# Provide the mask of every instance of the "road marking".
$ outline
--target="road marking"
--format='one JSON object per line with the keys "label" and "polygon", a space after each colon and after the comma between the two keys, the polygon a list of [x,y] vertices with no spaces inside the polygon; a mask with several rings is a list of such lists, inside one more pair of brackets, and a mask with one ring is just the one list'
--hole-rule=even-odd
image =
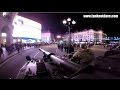
{"label": "road marking", "polygon": [[18,79],[18,75],[19,76],[21,71],[27,64],[26,62],[21,69],[19,71],[17,75],[16,79]]}
{"label": "road marking", "polygon": [[40,51],[34,55],[34,59],[40,52]]}

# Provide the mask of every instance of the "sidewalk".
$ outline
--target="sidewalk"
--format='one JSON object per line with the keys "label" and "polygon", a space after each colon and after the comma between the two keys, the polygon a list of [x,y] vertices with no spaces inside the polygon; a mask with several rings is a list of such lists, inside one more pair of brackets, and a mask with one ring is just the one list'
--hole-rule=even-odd
{"label": "sidewalk", "polygon": [[[19,52],[15,51],[10,54],[9,55],[4,47],[3,49],[3,54],[5,55],[1,55],[0,64],[7,60],[9,58],[17,54]],[[25,50],[27,50],[34,47],[26,47],[23,49],[19,51],[22,52]]]}

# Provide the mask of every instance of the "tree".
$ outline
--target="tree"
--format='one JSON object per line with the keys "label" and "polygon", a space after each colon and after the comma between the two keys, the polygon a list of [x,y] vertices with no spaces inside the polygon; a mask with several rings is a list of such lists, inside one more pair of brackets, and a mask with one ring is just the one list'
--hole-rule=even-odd
{"label": "tree", "polygon": [[88,64],[92,62],[95,58],[94,53],[93,54],[92,50],[88,49],[82,49],[84,50],[79,50],[73,54],[72,59],[71,57],[71,61],[73,61],[79,64],[81,63]]}

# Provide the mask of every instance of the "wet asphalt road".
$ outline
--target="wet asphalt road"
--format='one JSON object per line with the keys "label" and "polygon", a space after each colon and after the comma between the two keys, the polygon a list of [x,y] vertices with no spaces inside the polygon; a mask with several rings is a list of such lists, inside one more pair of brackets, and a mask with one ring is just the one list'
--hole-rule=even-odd
{"label": "wet asphalt road", "polygon": [[15,79],[21,67],[27,62],[25,56],[29,55],[30,56],[33,58],[35,57],[36,58],[40,57],[39,58],[41,57],[42,59],[42,52],[40,52],[37,48],[33,48],[22,52],[21,52],[18,54],[8,59],[7,62],[1,65],[0,66],[0,79],[11,79],[9,78],[14,79]]}
{"label": "wet asphalt road", "polygon": [[[4,63],[0,64],[0,79],[16,79],[17,76],[21,68],[25,65],[27,61],[25,56],[29,55],[32,59],[33,58],[40,59],[38,58],[42,59],[43,55],[43,53],[37,49],[40,49],[38,48],[33,48],[26,50],[17,54],[16,55],[11,57],[6,61]],[[58,54],[56,55],[60,55],[60,53],[58,53],[56,46],[57,45],[52,45],[50,46],[46,46],[41,48],[44,49],[49,52],[57,54],[56,53]],[[46,64],[46,65],[48,69],[53,68],[54,67],[53,64],[51,68],[51,65],[50,64]]]}

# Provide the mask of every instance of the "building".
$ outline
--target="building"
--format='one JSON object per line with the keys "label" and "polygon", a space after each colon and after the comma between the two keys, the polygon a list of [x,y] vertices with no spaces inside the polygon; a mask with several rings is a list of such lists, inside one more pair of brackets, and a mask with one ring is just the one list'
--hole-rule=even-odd
{"label": "building", "polygon": [[[13,38],[12,44],[13,43],[19,42],[24,43],[35,43],[40,42],[41,37],[41,33],[42,25],[39,23],[29,19],[23,17],[18,15],[17,14],[14,18],[12,23],[13,27],[14,27],[12,32],[11,33],[13,34],[11,34]],[[6,33],[2,33],[2,43],[6,43],[6,39],[7,35]]]}
{"label": "building", "polygon": [[113,36],[115,37],[106,37],[105,39],[107,43],[119,43],[120,45],[120,37],[116,36],[118,37]]}
{"label": "building", "polygon": [[3,42],[4,41],[2,36],[1,35],[2,33],[6,33],[6,38],[5,36],[6,39],[5,40],[7,45],[11,45],[13,43],[13,39],[12,34],[14,26],[12,24],[13,21],[15,16],[17,15],[17,12],[0,12],[0,46]]}
{"label": "building", "polygon": [[48,32],[45,32],[41,34],[41,42],[47,43],[51,43],[54,42],[54,37],[52,33]]}
{"label": "building", "polygon": [[[71,33],[71,41],[76,43],[85,42],[93,42],[100,43],[104,42],[104,41],[107,36],[105,33],[104,34],[102,30],[96,31],[92,29],[87,30],[86,28],[85,30],[78,32]],[[65,36],[64,34],[64,41],[68,41],[69,36],[68,35],[67,33]]]}

